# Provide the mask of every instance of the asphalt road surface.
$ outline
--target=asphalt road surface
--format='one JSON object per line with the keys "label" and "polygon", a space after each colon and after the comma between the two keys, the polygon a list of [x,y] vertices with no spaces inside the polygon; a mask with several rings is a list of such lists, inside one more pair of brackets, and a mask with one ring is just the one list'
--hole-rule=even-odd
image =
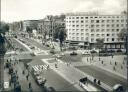
{"label": "asphalt road surface", "polygon": [[96,78],[101,80],[103,82],[111,86],[112,87],[116,84],[122,84],[126,89],[127,85],[127,80],[124,79],[116,75],[111,73],[104,70],[101,70],[101,69],[94,66],[77,66],[79,67],[75,67],[82,71]]}
{"label": "asphalt road surface", "polygon": [[[55,88],[56,91],[77,91],[79,90],[75,88],[73,84],[72,84],[67,81],[54,71],[51,69],[47,69],[49,70],[43,70],[41,74],[43,77],[47,79],[46,85],[47,87],[51,87]],[[34,59],[36,60],[34,60],[31,62],[29,63],[34,66],[35,65],[45,65],[45,63],[44,63],[40,60]]]}
{"label": "asphalt road surface", "polygon": [[61,58],[59,58],[65,62],[81,62],[82,56],[80,55],[70,56],[70,54],[64,54],[66,55]]}

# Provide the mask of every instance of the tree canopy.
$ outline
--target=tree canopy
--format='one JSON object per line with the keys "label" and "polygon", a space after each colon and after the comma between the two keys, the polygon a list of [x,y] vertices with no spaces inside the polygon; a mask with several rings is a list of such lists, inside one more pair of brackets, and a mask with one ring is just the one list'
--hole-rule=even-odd
{"label": "tree canopy", "polygon": [[32,33],[32,28],[31,28],[28,26],[27,25],[26,30],[28,33]]}
{"label": "tree canopy", "polygon": [[122,29],[119,33],[119,35],[118,33],[119,38],[123,38],[124,39],[128,34],[128,30],[126,29]]}
{"label": "tree canopy", "polygon": [[56,25],[54,28],[54,34],[53,35],[54,39],[59,39],[61,43],[65,40],[66,36],[66,31],[64,25]]}
{"label": "tree canopy", "polygon": [[5,23],[1,22],[0,23],[0,33],[4,34],[6,34],[4,33],[9,31],[9,25]]}
{"label": "tree canopy", "polygon": [[97,48],[102,49],[104,44],[104,39],[96,39],[96,44]]}

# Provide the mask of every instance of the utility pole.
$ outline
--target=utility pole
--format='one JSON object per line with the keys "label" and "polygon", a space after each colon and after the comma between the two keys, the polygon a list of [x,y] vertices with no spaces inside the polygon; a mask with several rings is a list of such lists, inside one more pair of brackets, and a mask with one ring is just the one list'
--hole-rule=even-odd
{"label": "utility pole", "polygon": [[51,40],[52,41],[53,41],[53,17],[54,16],[51,15],[47,16],[47,17],[50,22],[50,28],[49,37],[52,37]]}

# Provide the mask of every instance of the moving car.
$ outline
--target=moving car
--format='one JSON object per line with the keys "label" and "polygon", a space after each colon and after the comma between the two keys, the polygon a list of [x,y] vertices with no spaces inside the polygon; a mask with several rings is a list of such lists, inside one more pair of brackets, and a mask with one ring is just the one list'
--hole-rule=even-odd
{"label": "moving car", "polygon": [[113,91],[116,92],[125,92],[123,86],[121,84],[117,84],[113,86]]}
{"label": "moving car", "polygon": [[56,92],[56,90],[52,87],[48,87],[47,92]]}
{"label": "moving car", "polygon": [[99,53],[95,50],[91,50],[90,52],[93,54],[94,53]]}
{"label": "moving car", "polygon": [[82,55],[90,55],[92,54],[88,51],[84,51],[83,53],[82,51]]}
{"label": "moving car", "polygon": [[77,55],[77,53],[73,51],[73,52],[70,53],[70,55]]}
{"label": "moving car", "polygon": [[43,80],[42,76],[38,75],[37,77],[36,75],[36,82],[40,85],[42,85],[43,81]]}

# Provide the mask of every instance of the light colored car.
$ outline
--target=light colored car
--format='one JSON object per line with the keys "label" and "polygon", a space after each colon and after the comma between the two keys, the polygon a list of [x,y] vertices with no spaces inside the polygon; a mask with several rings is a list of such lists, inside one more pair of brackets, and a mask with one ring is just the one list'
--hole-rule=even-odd
{"label": "light colored car", "polygon": [[81,53],[83,54],[81,55],[91,55],[90,51],[85,51]]}
{"label": "light colored car", "polygon": [[36,80],[39,85],[41,85],[43,83],[43,79],[42,76],[38,75],[40,76],[36,76]]}
{"label": "light colored car", "polygon": [[40,85],[44,82],[43,81],[42,79],[37,79],[39,80],[36,80],[39,85]]}
{"label": "light colored car", "polygon": [[62,53],[61,52],[61,56],[64,56],[66,54]]}
{"label": "light colored car", "polygon": [[62,56],[58,54],[54,55],[58,58],[61,58]]}
{"label": "light colored car", "polygon": [[39,76],[39,72],[34,72],[34,76]]}
{"label": "light colored car", "polygon": [[37,81],[38,80],[42,79],[42,76],[38,75],[36,77]]}
{"label": "light colored car", "polygon": [[121,84],[117,84],[113,86],[113,91],[116,92],[124,92],[124,89],[122,85]]}

